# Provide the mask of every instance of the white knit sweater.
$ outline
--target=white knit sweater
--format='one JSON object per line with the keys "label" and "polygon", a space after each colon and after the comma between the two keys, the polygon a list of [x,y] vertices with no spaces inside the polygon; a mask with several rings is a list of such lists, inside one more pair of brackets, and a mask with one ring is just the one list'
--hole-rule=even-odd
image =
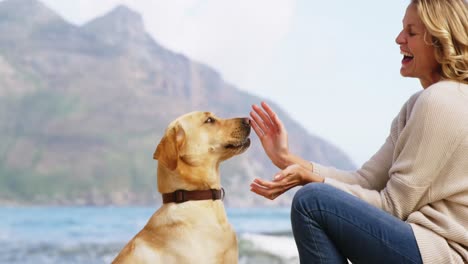
{"label": "white knit sweater", "polygon": [[397,117],[393,120],[390,133],[385,143],[375,155],[356,172],[348,172],[314,163],[314,172],[326,178],[325,182],[360,198],[377,207],[382,209],[411,224],[424,263],[468,263],[468,85],[452,81],[441,81],[412,96],[405,104]]}

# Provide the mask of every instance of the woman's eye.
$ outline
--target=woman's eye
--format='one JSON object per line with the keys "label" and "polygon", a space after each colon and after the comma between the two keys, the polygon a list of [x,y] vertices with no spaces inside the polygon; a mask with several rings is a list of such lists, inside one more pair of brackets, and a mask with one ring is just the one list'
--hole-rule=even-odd
{"label": "woman's eye", "polygon": [[213,123],[216,121],[212,118],[210,117],[206,119],[205,123]]}

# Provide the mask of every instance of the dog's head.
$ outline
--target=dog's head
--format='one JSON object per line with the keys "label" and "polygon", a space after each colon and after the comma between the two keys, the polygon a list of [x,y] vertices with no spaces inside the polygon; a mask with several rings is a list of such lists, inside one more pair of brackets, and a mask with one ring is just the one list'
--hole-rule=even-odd
{"label": "dog's head", "polygon": [[157,147],[153,157],[158,161],[159,166],[163,166],[172,171],[176,170],[183,175],[188,169],[192,174],[197,170],[201,172],[216,169],[221,161],[242,153],[250,146],[250,139],[248,138],[250,131],[250,120],[247,118],[242,118],[222,119],[209,112],[193,112],[182,116],[173,121],[168,127],[163,137]]}

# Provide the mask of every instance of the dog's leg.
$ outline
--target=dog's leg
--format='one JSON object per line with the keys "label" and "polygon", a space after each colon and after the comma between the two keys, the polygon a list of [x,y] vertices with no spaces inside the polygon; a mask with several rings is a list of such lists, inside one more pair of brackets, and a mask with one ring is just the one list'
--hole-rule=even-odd
{"label": "dog's leg", "polygon": [[223,256],[222,264],[237,264],[238,262],[239,255],[238,254],[238,243],[236,234],[233,232],[232,234],[230,246],[228,247]]}

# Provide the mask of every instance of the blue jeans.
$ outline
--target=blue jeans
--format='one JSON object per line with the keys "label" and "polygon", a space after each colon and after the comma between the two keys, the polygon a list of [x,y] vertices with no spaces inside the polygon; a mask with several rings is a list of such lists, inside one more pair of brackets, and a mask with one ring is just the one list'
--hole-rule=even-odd
{"label": "blue jeans", "polygon": [[297,192],[292,203],[291,218],[293,232],[299,254],[301,264],[318,263],[346,263],[348,258],[353,264],[364,263],[382,264],[387,263],[422,263],[420,253],[411,226],[405,222],[384,211],[379,209],[356,197],[326,184],[320,183],[312,183],[304,186]]}

